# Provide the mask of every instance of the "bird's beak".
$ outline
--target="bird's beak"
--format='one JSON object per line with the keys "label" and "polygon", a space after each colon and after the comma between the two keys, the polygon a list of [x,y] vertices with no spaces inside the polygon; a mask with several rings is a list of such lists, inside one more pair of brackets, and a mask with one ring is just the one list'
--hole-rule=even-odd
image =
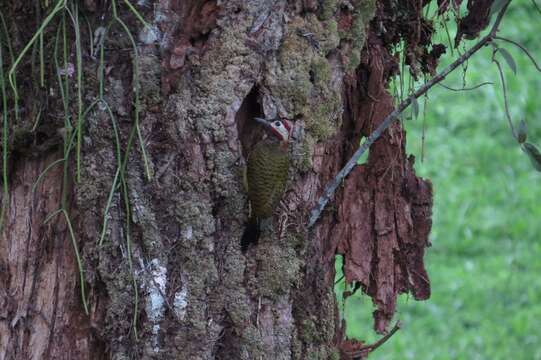
{"label": "bird's beak", "polygon": [[269,126],[269,122],[265,119],[264,118],[254,117],[254,120],[267,127]]}

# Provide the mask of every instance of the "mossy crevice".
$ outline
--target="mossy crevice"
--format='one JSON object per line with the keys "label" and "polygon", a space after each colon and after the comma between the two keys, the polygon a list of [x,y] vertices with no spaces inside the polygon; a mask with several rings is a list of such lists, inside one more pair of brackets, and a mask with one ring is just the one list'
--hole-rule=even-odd
{"label": "mossy crevice", "polygon": [[[291,118],[301,118],[305,133],[294,151],[293,162],[300,172],[307,171],[311,166],[312,149],[316,143],[327,140],[334,136],[341,125],[343,100],[341,87],[344,75],[351,72],[360,65],[361,52],[366,36],[365,30],[375,11],[375,1],[353,1],[349,7],[340,7],[336,0],[325,0],[320,6],[318,15],[309,13],[302,17],[297,16],[291,19],[275,62],[270,62],[264,78],[265,85],[282,110]],[[351,19],[347,26],[338,24],[345,15]]]}

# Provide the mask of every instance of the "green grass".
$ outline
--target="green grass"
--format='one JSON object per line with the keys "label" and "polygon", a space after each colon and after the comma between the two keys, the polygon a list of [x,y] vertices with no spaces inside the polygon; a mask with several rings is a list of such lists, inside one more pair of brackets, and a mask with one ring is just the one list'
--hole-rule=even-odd
{"label": "green grass", "polygon": [[[491,48],[483,50],[470,61],[467,76],[467,87],[486,81],[493,81],[494,85],[467,92],[452,92],[436,86],[430,93],[426,115],[426,137],[424,162],[420,162],[422,118],[405,123],[408,134],[408,151],[417,157],[416,172],[421,176],[431,179],[434,185],[434,222],[431,237],[432,247],[427,251],[426,262],[432,285],[432,297],[426,302],[417,302],[406,296],[401,296],[395,319],[400,319],[404,327],[372,355],[371,359],[541,359],[541,173],[535,171],[512,137],[504,115],[503,101],[496,67],[490,63]],[[501,43],[513,55],[518,67],[517,76],[506,70],[511,114],[515,122],[526,118],[529,128],[529,141],[541,146],[541,76],[522,53],[512,46]],[[502,27],[501,35],[520,42],[531,50],[533,56],[541,63],[541,52],[538,35],[541,31],[541,14],[537,13],[529,1],[514,1]],[[372,342],[378,338],[371,328],[373,306],[366,296],[356,295],[347,301],[345,309],[349,336]],[[445,83],[456,88],[461,87],[462,72],[453,74]],[[443,63],[451,61],[449,53]]]}

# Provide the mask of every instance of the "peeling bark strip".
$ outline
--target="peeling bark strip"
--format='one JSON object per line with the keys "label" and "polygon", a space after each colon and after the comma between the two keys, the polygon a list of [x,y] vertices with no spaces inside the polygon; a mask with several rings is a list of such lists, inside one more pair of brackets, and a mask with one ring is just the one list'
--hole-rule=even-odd
{"label": "peeling bark strip", "polygon": [[[63,104],[57,84],[58,65],[44,61],[45,92],[33,85],[32,60],[25,57],[18,68],[21,122],[10,122],[12,165],[8,214],[0,246],[0,322],[0,358],[75,359],[339,359],[345,330],[339,323],[334,291],[334,254],[344,253],[346,281],[359,283],[377,304],[376,328],[383,332],[393,313],[398,293],[411,291],[418,300],[429,297],[428,280],[422,260],[430,228],[431,184],[414,176],[413,160],[406,157],[404,132],[397,123],[373,145],[367,165],[354,170],[337,196],[336,208],[308,233],[304,219],[325,185],[349,159],[363,136],[367,136],[393,107],[384,86],[399,69],[389,50],[407,36],[410,64],[426,73],[433,69],[439,55],[429,50],[432,28],[421,16],[422,2],[275,0],[161,0],[132,3],[150,25],[147,29],[125,2],[117,1],[118,15],[138,40],[136,57],[124,28],[110,18],[112,2],[88,0],[81,8],[92,30],[107,28],[103,65],[90,52],[92,32],[81,28],[83,69],[84,107],[100,99],[84,120],[81,147],[81,180],[69,187],[70,212],[82,258],[91,316],[83,315],[76,266],[63,218],[43,226],[43,220],[59,206],[63,173],[61,166],[52,169],[32,194],[32,184],[45,167],[58,157],[66,133]],[[252,117],[278,115],[293,119],[299,140],[291,146],[289,189],[270,226],[264,230],[258,245],[241,254],[240,240],[249,211],[242,179],[243,164],[252,147],[263,136],[252,123]],[[23,49],[50,10],[41,2],[1,3],[0,8],[7,21],[15,54]],[[60,15],[44,33],[44,59],[52,58]],[[133,136],[135,111],[133,89],[140,90],[140,134]],[[72,27],[67,26],[67,69],[76,52]],[[140,152],[145,148],[152,180],[147,182]],[[77,112],[77,101],[70,97],[68,117]],[[104,71],[103,99],[98,91],[100,68]],[[45,109],[35,128],[35,109]],[[76,94],[75,80],[70,77],[69,94]],[[129,159],[124,171],[119,171],[119,159]],[[71,179],[74,159],[70,156],[67,177]],[[394,7],[399,6],[400,21],[393,21]],[[139,79],[133,79],[133,64],[138,64]],[[141,141],[126,154],[128,143]],[[1,46],[7,36],[0,30]],[[394,29],[381,34],[378,28]]]}
{"label": "peeling bark strip", "polygon": [[80,303],[77,267],[66,224],[62,216],[58,216],[46,224],[42,223],[46,216],[57,210],[62,190],[58,185],[62,177],[62,167],[52,168],[37,186],[35,193],[30,192],[32,184],[49,163],[57,159],[61,154],[55,153],[39,159],[28,159],[14,166],[11,174],[10,201],[7,211],[7,218],[0,243],[0,359],[91,359],[95,350],[99,352],[103,345],[98,339],[88,339],[87,334],[90,321],[83,313]]}
{"label": "peeling bark strip", "polygon": [[[390,128],[371,148],[367,164],[353,169],[337,198],[337,222],[333,229],[337,252],[344,255],[344,274],[348,283],[358,283],[365,292],[372,297],[377,309],[374,315],[378,332],[384,332],[394,313],[398,294],[411,291],[417,299],[427,299],[431,293],[428,278],[423,262],[424,249],[428,244],[428,236],[431,224],[432,192],[430,182],[418,179],[413,172],[413,159],[407,161],[405,150],[405,134],[399,123],[394,123]],[[393,100],[382,85],[386,82],[385,58],[390,56],[376,37],[370,34],[367,46],[367,53],[357,75],[367,74],[367,82],[353,82],[349,91],[347,113],[355,120],[353,131],[368,137],[372,128],[377,127],[387,114],[393,110]],[[370,97],[358,97],[358,93],[363,91],[362,86]],[[335,252],[328,252],[327,257],[332,258]]]}
{"label": "peeling bark strip", "polygon": [[[375,198],[365,197],[356,199],[360,201],[369,199],[377,205],[374,212],[376,236],[381,235],[382,239],[378,244],[383,244],[384,252],[374,249],[373,241],[364,241],[364,246],[355,250],[347,244],[339,243],[338,252],[345,254],[344,274],[348,283],[355,281],[367,294],[371,295],[377,307],[374,316],[376,322],[375,327],[378,332],[384,332],[395,310],[397,294],[410,291],[417,300],[426,299],[430,296],[429,280],[423,263],[424,247],[428,246],[428,237],[431,225],[432,190],[430,182],[417,179],[413,172],[414,157],[410,157],[409,167],[401,170],[411,177],[404,182],[409,185],[405,197],[415,193],[416,199],[397,199],[396,203],[403,206],[405,217],[395,214],[396,230],[386,222],[390,209],[385,210],[386,196],[392,192],[387,181],[382,184],[383,191],[376,193]],[[361,155],[389,128],[389,132],[371,147],[375,151],[388,135],[393,137],[398,126],[395,122],[397,116],[411,104],[413,100],[426,93],[431,87],[440,82],[450,73],[495,38],[500,24],[511,1],[506,1],[499,11],[490,32],[446,68],[420,87],[393,111],[391,101],[387,99],[388,109],[383,109],[382,114],[389,113],[384,119],[376,120],[376,130],[365,132],[366,139],[331,182],[327,186],[311,212],[308,227],[313,226],[338,186],[353,169]],[[376,51],[378,56],[369,56],[364,59],[389,59],[377,64],[367,71],[369,75],[366,93],[371,104],[370,116],[378,116],[378,107],[385,106],[385,101],[380,103],[379,94],[387,95],[382,85],[386,80],[381,74],[392,72],[392,60],[375,37],[370,36],[367,49]],[[397,262],[403,265],[393,274],[392,264],[393,260],[388,249],[399,250],[404,259]],[[346,207],[348,212],[344,219],[348,219],[355,215],[355,206],[350,205]],[[371,229],[364,227],[349,232],[350,237],[355,233],[364,234]],[[350,110],[354,117],[361,112],[356,110],[355,98],[353,96],[349,103],[355,105]],[[417,242],[417,246],[398,246],[397,238],[410,245]],[[371,152],[367,167],[371,166],[374,156]],[[409,227],[418,231],[408,240],[411,233]],[[370,209],[364,208],[360,215],[370,213]],[[419,207],[411,216],[412,205]],[[397,140],[389,143],[404,143],[401,137]],[[361,225],[366,223],[371,217],[360,220]],[[386,175],[393,166],[389,166],[382,174]],[[377,166],[397,158],[381,162],[376,162]],[[355,170],[348,180],[355,179]],[[375,75],[378,80],[374,83],[371,77]],[[398,232],[399,237],[392,236],[394,231]],[[362,183],[369,188],[373,188],[370,184]],[[384,63],[391,64],[385,69]],[[404,146],[399,153],[404,154]],[[366,261],[358,261],[360,256]],[[411,188],[418,190],[410,193]],[[400,278],[395,285],[396,277]],[[395,181],[394,173],[391,181]],[[371,257],[376,253],[375,260]],[[346,195],[348,189],[345,185]]]}
{"label": "peeling bark strip", "polygon": [[469,39],[474,39],[479,36],[480,32],[487,27],[490,20],[491,8],[495,0],[472,0],[467,3],[468,15],[459,21],[457,33],[455,39],[455,46],[458,46],[462,37]]}

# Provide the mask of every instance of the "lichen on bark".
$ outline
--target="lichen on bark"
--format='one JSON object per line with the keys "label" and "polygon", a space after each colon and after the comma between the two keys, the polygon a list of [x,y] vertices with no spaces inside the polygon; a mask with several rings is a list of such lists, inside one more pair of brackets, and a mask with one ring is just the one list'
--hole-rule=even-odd
{"label": "lichen on bark", "polygon": [[[57,327],[48,334],[68,344],[96,343],[101,355],[116,359],[138,358],[233,359],[335,359],[343,334],[334,297],[334,253],[357,240],[351,231],[344,234],[341,244],[335,239],[349,203],[339,196],[336,215],[331,210],[312,233],[306,230],[306,216],[326,181],[341,167],[351,151],[374,119],[362,116],[373,104],[367,101],[357,108],[351,98],[363,92],[352,82],[360,71],[373,71],[361,54],[376,1],[202,1],[154,1],[152,9],[134,4],[151,26],[146,29],[128,7],[118,12],[137,39],[137,56],[123,30],[111,25],[106,42],[104,99],[114,114],[114,120],[100,103],[84,118],[80,180],[68,181],[70,211],[82,255],[85,283],[89,289],[90,317],[82,316],[75,289],[75,261],[64,252],[55,259],[70,259],[58,284],[67,300],[45,314],[75,334],[63,340]],[[288,190],[261,240],[243,255],[239,244],[249,209],[241,174],[250,145],[262,135],[251,124],[253,116],[286,116],[294,122],[298,137],[292,145]],[[38,129],[50,140],[39,148],[26,125],[13,133],[32,145],[32,157],[23,152],[16,169],[15,198],[29,204],[33,198],[17,193],[28,184],[25,173],[36,177],[62,143],[62,125],[56,115]],[[90,55],[85,61],[84,104],[98,100],[97,64]],[[38,224],[55,206],[40,197],[31,222]],[[96,13],[101,3],[84,2],[91,26],[103,26]],[[55,229],[59,234],[55,249],[66,242],[66,224],[59,222]],[[347,180],[344,187],[362,195],[356,177]],[[416,199],[413,180],[411,197],[422,211],[423,199]],[[52,106],[62,107],[57,95],[50,97]],[[62,170],[49,175],[61,184]],[[136,109],[133,90],[139,90],[140,100]],[[139,133],[134,132],[136,110],[139,117]],[[50,354],[58,354],[60,347],[52,344]],[[408,235],[408,227],[400,227],[400,236]],[[25,311],[10,306],[20,318]],[[421,223],[424,214],[413,211]],[[75,358],[93,358],[91,352]],[[3,249],[0,266],[7,262]],[[19,298],[29,302],[29,292]],[[85,320],[68,322],[78,316]],[[46,186],[37,189],[46,195]],[[118,165],[125,157],[127,166]],[[369,191],[378,186],[370,182]],[[139,72],[134,79],[135,63]]]}

